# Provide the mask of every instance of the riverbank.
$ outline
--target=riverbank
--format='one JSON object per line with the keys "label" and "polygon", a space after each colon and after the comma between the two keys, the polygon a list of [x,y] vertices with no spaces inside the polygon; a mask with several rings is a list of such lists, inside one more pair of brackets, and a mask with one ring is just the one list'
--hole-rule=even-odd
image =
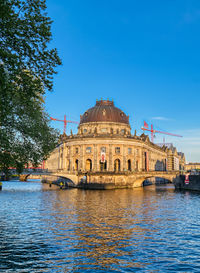
{"label": "riverbank", "polygon": [[175,187],[176,190],[187,190],[196,191],[200,191],[200,175],[181,175],[180,174],[179,179],[176,180]]}

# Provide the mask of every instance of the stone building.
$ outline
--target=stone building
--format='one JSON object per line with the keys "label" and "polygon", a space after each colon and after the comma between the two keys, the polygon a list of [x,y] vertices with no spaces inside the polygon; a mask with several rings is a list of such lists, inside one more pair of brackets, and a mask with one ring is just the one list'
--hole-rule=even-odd
{"label": "stone building", "polygon": [[186,161],[185,163],[185,157],[184,153],[180,152],[178,152],[179,162],[179,170],[185,170],[185,165]]}
{"label": "stone building", "polygon": [[200,163],[195,162],[197,163],[194,162],[194,163],[189,162],[191,163],[185,164],[185,169],[186,171],[191,170],[200,170]]}
{"label": "stone building", "polygon": [[158,146],[163,147],[165,145],[167,148],[167,170],[170,171],[181,171],[185,169],[185,157],[184,153],[180,152],[177,152],[177,150],[173,145],[172,143],[168,143],[164,144],[163,143],[159,143]]}
{"label": "stone building", "polygon": [[177,149],[171,144],[168,148],[167,155],[168,153],[167,162],[168,160],[168,165],[167,169],[170,171],[184,170],[185,162],[185,157],[184,153],[180,152],[177,152]]}
{"label": "stone building", "polygon": [[109,172],[123,172],[125,173],[147,171],[163,171],[167,169],[167,160],[169,160],[168,152],[168,148],[164,146],[160,147],[150,141],[148,136],[144,134],[137,136],[135,131],[134,135],[131,134],[131,128],[129,122],[129,117],[120,109],[116,107],[112,101],[106,100],[98,100],[95,106],[87,110],[84,114],[80,116],[80,121],[77,134],[66,135],[62,135],[60,139],[60,143],[50,156],[44,167],[50,170],[60,170],[73,173],[74,172],[98,172],[102,173]]}

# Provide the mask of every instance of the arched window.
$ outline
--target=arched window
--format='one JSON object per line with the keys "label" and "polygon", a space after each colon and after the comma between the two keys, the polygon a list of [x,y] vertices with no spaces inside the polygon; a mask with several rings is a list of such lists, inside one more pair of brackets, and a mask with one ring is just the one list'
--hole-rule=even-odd
{"label": "arched window", "polygon": [[131,171],[131,161],[130,158],[127,162],[128,167],[127,165],[128,168],[128,171]]}
{"label": "arched window", "polygon": [[116,171],[120,171],[120,160],[118,159],[117,158],[114,162],[114,170]]}
{"label": "arched window", "polygon": [[107,160],[104,161],[106,162],[102,162],[101,159],[99,163],[100,165],[100,171],[103,171],[107,170]]}
{"label": "arched window", "polygon": [[75,170],[78,171],[79,165],[78,158],[75,162]]}
{"label": "arched window", "polygon": [[91,171],[92,169],[92,160],[91,159],[87,159],[86,162],[86,169],[87,171]]}

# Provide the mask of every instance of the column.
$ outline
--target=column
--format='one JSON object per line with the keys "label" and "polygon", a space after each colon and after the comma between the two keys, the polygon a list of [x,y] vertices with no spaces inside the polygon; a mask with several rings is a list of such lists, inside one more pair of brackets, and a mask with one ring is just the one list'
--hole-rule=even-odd
{"label": "column", "polygon": [[108,171],[113,171],[113,159],[112,148],[112,144],[109,144],[109,147],[108,156],[109,154],[108,158],[109,162],[109,166]]}
{"label": "column", "polygon": [[93,171],[97,171],[97,144],[94,144],[93,147],[93,161],[95,162],[92,162],[93,166]]}
{"label": "column", "polygon": [[71,153],[71,146],[69,146],[68,149],[68,157],[70,160],[70,171],[74,170],[73,169],[73,165],[74,165],[73,159]]}
{"label": "column", "polygon": [[123,159],[123,167],[122,171],[127,171],[126,160],[126,146],[124,145],[122,145],[122,149]]}
{"label": "column", "polygon": [[80,167],[79,168],[83,171],[84,166],[83,165],[83,153],[84,145],[80,145],[80,152],[79,165]]}

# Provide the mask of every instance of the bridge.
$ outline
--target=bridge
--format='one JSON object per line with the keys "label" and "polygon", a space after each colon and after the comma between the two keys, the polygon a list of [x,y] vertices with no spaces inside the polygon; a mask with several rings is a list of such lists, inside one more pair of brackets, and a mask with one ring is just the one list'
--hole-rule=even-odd
{"label": "bridge", "polygon": [[150,178],[163,178],[167,180],[172,183],[174,183],[181,173],[178,171],[152,171],[130,172],[126,171],[122,172],[110,172],[106,171],[100,172],[82,172],[76,171],[70,172],[59,170],[44,170],[46,171],[39,172],[25,173],[20,176],[20,180],[25,181],[28,179],[40,179],[49,183],[54,183],[59,184],[59,181],[63,181],[66,184],[71,187],[85,187],[86,184],[88,188],[101,188],[105,189],[110,188],[129,188],[142,187],[144,181]]}
{"label": "bridge", "polygon": [[68,186],[75,187],[78,183],[78,176],[75,172],[73,173],[56,171],[52,171],[44,170],[45,171],[29,172],[25,172],[20,175],[20,181],[26,181],[29,179],[40,179],[42,182],[59,184],[60,181],[65,182]]}
{"label": "bridge", "polygon": [[98,183],[102,184],[106,188],[129,188],[142,187],[145,180],[149,179],[150,178],[163,178],[167,180],[172,183],[176,181],[174,180],[180,175],[180,171],[173,171],[169,172],[163,171],[149,171],[147,172],[143,171],[141,172],[114,172],[108,173],[110,172],[89,173],[87,175],[88,179],[87,180],[88,184],[93,183],[98,184]]}

